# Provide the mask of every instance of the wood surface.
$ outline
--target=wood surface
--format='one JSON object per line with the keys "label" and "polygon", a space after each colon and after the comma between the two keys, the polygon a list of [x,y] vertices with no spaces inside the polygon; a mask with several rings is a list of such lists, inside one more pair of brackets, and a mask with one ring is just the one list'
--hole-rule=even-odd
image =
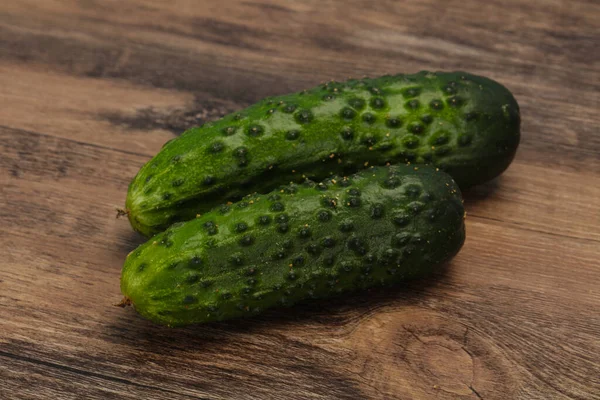
{"label": "wood surface", "polygon": [[[0,3],[0,399],[600,399],[600,76],[600,3],[593,0],[523,0],[297,1],[19,0]],[[128,182],[165,141],[188,128],[246,106],[262,98],[307,88],[325,80],[424,70],[465,70],[497,79],[513,91],[522,108],[522,142],[514,163],[501,178],[465,193],[468,241],[443,274],[398,288],[272,311],[254,319],[177,329],[156,327],[129,310],[113,307],[120,299],[119,278],[124,256],[143,240],[113,210],[123,205]]]}

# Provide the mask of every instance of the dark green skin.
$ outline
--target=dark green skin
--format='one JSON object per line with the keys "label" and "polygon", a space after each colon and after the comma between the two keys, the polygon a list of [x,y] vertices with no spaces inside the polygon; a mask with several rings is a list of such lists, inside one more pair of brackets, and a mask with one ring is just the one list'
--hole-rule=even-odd
{"label": "dark green skin", "polygon": [[268,194],[247,196],[239,202],[217,208],[193,220],[176,224],[151,239],[129,255],[122,271],[121,288],[127,303],[132,304],[141,315],[159,324],[176,326],[249,316],[276,306],[288,306],[309,298],[323,298],[379,285],[389,285],[432,272],[458,252],[465,238],[464,213],[460,191],[450,176],[430,166],[399,166],[373,167],[346,178],[328,180],[318,185],[308,181],[302,184],[291,184]]}
{"label": "dark green skin", "polygon": [[504,171],[513,159],[520,139],[520,117],[518,105],[511,93],[502,85],[492,80],[462,72],[446,73],[421,72],[413,75],[386,76],[375,79],[350,80],[344,83],[330,82],[304,92],[266,99],[246,109],[200,127],[188,130],[180,137],[167,143],[161,151],[143,167],[130,185],[126,205],[130,221],[135,230],[150,236],[165,229],[174,222],[188,220],[228,199],[237,200],[249,193],[265,193],[289,181],[301,182],[305,177],[318,181],[333,175],[348,175],[366,166],[405,163],[433,164],[451,175],[462,189],[490,180]]}

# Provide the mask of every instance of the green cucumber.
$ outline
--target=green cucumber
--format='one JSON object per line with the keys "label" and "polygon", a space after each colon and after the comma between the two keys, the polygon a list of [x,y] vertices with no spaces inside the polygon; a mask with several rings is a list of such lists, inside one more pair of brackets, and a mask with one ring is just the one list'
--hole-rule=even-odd
{"label": "green cucumber", "polygon": [[291,305],[308,298],[322,298],[379,285],[387,285],[430,273],[458,252],[464,241],[465,234],[463,205],[459,188],[448,174],[430,166],[397,165],[388,167],[373,167],[346,178],[332,178],[317,184],[310,181],[300,184],[291,184],[266,194],[252,194],[235,203],[226,204],[190,221],[177,223],[139,247],[128,256],[122,272],[121,289],[125,297],[123,304],[132,304],[139,314],[159,324],[176,326],[249,316],[273,307]]}
{"label": "green cucumber", "polygon": [[462,189],[490,180],[500,174],[512,161],[520,139],[520,117],[518,104],[510,92],[502,85],[492,80],[462,72],[448,73],[421,72],[413,75],[397,75],[378,78],[326,83],[308,91],[266,99],[241,111],[228,115],[217,121],[186,131],[182,136],[167,143],[161,151],[141,169],[130,185],[125,210],[134,229],[148,236],[164,230],[172,223],[191,219],[221,203],[224,199],[237,200],[249,193],[259,192],[264,193],[291,181],[299,182],[305,178],[319,181],[333,175],[345,175],[358,171],[366,166],[405,163],[432,164],[449,173]]}

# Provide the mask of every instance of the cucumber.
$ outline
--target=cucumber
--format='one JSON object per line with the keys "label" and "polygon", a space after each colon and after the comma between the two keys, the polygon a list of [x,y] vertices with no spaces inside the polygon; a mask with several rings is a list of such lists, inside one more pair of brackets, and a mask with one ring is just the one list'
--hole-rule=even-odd
{"label": "cucumber", "polygon": [[267,194],[255,194],[244,197],[241,201],[223,205],[190,221],[177,223],[139,247],[128,256],[122,271],[121,290],[125,297],[123,304],[132,304],[140,315],[159,324],[177,326],[248,316],[276,306],[288,306],[309,298],[321,298],[380,285],[387,285],[430,273],[459,251],[465,239],[464,212],[459,188],[449,175],[429,166],[398,165],[387,167],[372,167],[347,178],[332,178],[315,185],[312,181],[284,186]]}
{"label": "cucumber", "polygon": [[218,205],[225,199],[238,200],[246,194],[256,192],[264,193],[291,181],[300,182],[306,178],[318,181],[334,175],[349,175],[367,166],[404,163],[432,164],[450,174],[462,189],[490,180],[500,174],[513,159],[520,139],[520,117],[518,105],[511,93],[502,85],[492,80],[462,72],[434,73],[424,71],[413,75],[397,75],[378,78],[326,83],[307,91],[266,99],[241,111],[226,116],[218,121],[188,130],[181,136],[167,143],[161,151],[141,169],[130,185],[125,210],[134,229],[148,236],[164,230],[174,222],[188,220]]}

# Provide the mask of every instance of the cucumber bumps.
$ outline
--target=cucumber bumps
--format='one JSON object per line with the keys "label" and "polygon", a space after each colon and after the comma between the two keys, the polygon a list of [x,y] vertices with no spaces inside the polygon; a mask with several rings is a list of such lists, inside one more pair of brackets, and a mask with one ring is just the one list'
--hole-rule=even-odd
{"label": "cucumber bumps", "polygon": [[127,214],[134,229],[148,236],[164,230],[174,222],[191,219],[221,203],[225,199],[238,199],[249,193],[266,192],[291,181],[300,182],[306,178],[318,181],[334,175],[345,175],[358,171],[365,166],[406,163],[432,164],[449,173],[462,188],[484,182],[500,174],[511,162],[519,142],[520,117],[518,105],[510,92],[496,81],[462,72],[448,73],[421,72],[413,75],[386,76],[376,79],[350,80],[344,83],[330,82],[304,92],[266,99],[244,110],[226,116],[216,122],[188,130],[180,137],[167,143],[161,151],[141,169],[130,185],[126,203]]}
{"label": "cucumber bumps", "polygon": [[318,184],[308,181],[301,184],[291,184],[264,195],[256,194],[244,197],[240,202],[224,205],[188,222],[176,224],[139,247],[128,256],[122,273],[121,288],[128,304],[132,304],[141,315],[160,324],[175,326],[248,316],[272,307],[291,305],[305,299],[326,297],[353,290],[394,283],[431,272],[459,251],[465,238],[464,213],[459,189],[450,176],[432,167],[399,165],[366,169],[349,178],[332,178]]}

